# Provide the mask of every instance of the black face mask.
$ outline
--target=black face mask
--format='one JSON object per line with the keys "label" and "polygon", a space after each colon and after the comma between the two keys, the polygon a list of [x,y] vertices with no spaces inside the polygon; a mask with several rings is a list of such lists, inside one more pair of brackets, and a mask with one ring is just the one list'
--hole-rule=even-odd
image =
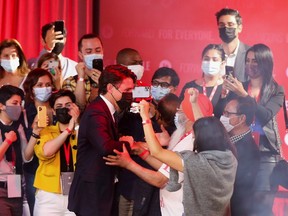
{"label": "black face mask", "polygon": [[68,124],[70,120],[73,117],[71,116],[70,116],[68,112],[69,112],[69,109],[65,107],[63,108],[57,108],[56,111],[56,117],[59,122],[63,124]]}
{"label": "black face mask", "polygon": [[58,55],[63,51],[64,47],[64,43],[57,42],[54,47],[52,51],[54,53],[57,55]]}
{"label": "black face mask", "polygon": [[237,28],[232,28],[222,27],[224,28],[219,28],[219,35],[222,41],[226,43],[229,43],[236,38],[236,33],[235,35],[236,29]]}
{"label": "black face mask", "polygon": [[117,101],[117,104],[121,110],[123,110],[127,108],[131,105],[132,101],[133,101],[132,92],[131,93],[125,92],[124,93],[123,91],[121,100]]}

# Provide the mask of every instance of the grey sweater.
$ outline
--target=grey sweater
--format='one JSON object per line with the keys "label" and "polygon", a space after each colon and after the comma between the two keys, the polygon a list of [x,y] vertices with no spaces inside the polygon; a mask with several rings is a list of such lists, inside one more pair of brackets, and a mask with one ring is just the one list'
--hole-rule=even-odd
{"label": "grey sweater", "polygon": [[[205,215],[206,216],[222,216],[226,214],[227,208],[229,205],[231,196],[232,196],[237,166],[237,160],[234,156],[231,151],[206,151],[198,153],[190,151],[183,151],[178,154],[183,158],[184,166],[184,172],[183,201],[185,216]],[[174,175],[171,179],[175,178],[175,170],[171,169],[170,171],[170,175]]]}

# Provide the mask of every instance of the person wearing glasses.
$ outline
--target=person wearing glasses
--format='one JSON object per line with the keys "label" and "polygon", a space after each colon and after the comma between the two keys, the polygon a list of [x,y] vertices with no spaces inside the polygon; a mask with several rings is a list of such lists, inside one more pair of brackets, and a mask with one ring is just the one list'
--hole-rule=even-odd
{"label": "person wearing glasses", "polygon": [[166,67],[162,67],[158,69],[157,69],[153,75],[152,77],[151,86],[151,94],[153,98],[153,101],[157,104],[163,97],[169,93],[175,93],[180,82],[179,77],[175,70],[171,68]]}
{"label": "person wearing glasses", "polygon": [[253,202],[254,192],[253,188],[258,170],[260,161],[260,154],[259,149],[255,142],[253,138],[252,133],[250,126],[254,119],[256,107],[256,102],[252,98],[248,97],[238,97],[228,102],[224,109],[223,115],[221,116],[220,120],[226,129],[229,134],[232,144],[236,147],[237,151],[237,156],[238,164],[234,186],[233,194],[231,200],[231,215],[233,216],[252,215],[252,208]]}
{"label": "person wearing glasses", "polygon": [[243,28],[242,23],[242,18],[238,11],[233,9],[228,8],[224,8],[219,11],[216,14],[217,23],[218,27],[219,35],[222,41],[222,46],[224,50],[226,57],[226,66],[230,66],[234,68],[234,72],[237,79],[243,82],[247,80],[247,76],[245,73],[245,56],[247,49],[250,47],[239,40],[239,35],[242,31]]}
{"label": "person wearing glasses", "polygon": [[223,88],[230,91],[226,99],[232,98],[236,96],[253,98],[257,103],[255,118],[251,126],[253,131],[253,135],[256,143],[259,147],[260,151],[260,157],[261,161],[259,171],[256,178],[255,187],[256,192],[255,195],[254,205],[257,215],[273,215],[272,209],[275,193],[276,192],[271,189],[269,180],[273,169],[280,159],[280,152],[281,144],[278,127],[276,119],[278,113],[283,105],[284,97],[284,89],[273,79],[273,56],[270,48],[263,44],[255,44],[246,52],[246,60],[245,73],[249,76],[249,81],[242,83],[235,78],[230,76],[229,78],[224,80]]}
{"label": "person wearing glasses", "polygon": [[198,90],[200,94],[203,94],[208,97],[212,103],[215,117],[220,117],[222,113],[223,109],[218,103],[221,98],[222,90],[222,85],[223,81],[221,71],[224,66],[225,62],[225,55],[224,51],[220,45],[214,44],[208,44],[202,52],[202,62],[201,66],[202,72],[202,76],[199,78],[185,84],[180,94],[180,100],[183,101],[185,93],[189,88],[194,88]]}

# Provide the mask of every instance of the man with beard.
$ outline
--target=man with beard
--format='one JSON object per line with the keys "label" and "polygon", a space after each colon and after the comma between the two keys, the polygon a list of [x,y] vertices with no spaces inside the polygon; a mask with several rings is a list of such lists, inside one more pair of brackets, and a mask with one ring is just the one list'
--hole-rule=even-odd
{"label": "man with beard", "polygon": [[59,31],[55,31],[55,22],[52,22],[42,26],[41,37],[42,35],[42,40],[41,40],[44,47],[44,49],[42,50],[38,59],[40,58],[40,56],[47,52],[52,52],[58,55],[59,58],[61,62],[62,70],[62,79],[64,80],[68,77],[72,76],[77,75],[77,72],[75,68],[77,64],[78,63],[74,61],[66,57],[65,57],[61,54],[64,48],[66,41],[67,32],[65,26],[63,33]]}
{"label": "man with beard", "polygon": [[233,9],[228,8],[224,8],[216,13],[217,23],[219,32],[219,36],[223,42],[222,46],[226,55],[226,66],[230,66],[234,68],[234,72],[235,76],[238,80],[242,82],[247,81],[247,75],[245,75],[245,56],[247,49],[250,47],[239,40],[239,35],[242,31],[243,26],[242,25],[242,18],[238,11]]}
{"label": "man with beard", "polygon": [[136,76],[126,67],[119,65],[111,65],[106,67],[99,77],[99,95],[95,100],[90,103],[81,117],[78,140],[77,164],[74,177],[69,195],[69,210],[73,211],[80,216],[96,216],[94,215],[109,216],[112,214],[113,206],[114,188],[116,177],[116,169],[106,165],[103,157],[112,154],[114,149],[121,150],[124,143],[129,149],[129,144],[132,145],[134,141],[131,136],[127,136],[119,138],[118,131],[117,114],[129,106],[132,101],[132,91],[136,82]]}

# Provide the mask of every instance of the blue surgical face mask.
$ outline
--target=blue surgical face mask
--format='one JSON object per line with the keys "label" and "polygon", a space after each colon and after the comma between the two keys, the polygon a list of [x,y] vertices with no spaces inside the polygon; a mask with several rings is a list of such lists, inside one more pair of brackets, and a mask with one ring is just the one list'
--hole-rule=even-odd
{"label": "blue surgical face mask", "polygon": [[159,85],[158,87],[151,86],[151,94],[153,98],[157,101],[161,100],[163,97],[169,93],[170,93],[171,89],[169,88],[164,88]]}
{"label": "blue surgical face mask", "polygon": [[92,54],[84,55],[84,60],[85,64],[88,69],[92,69],[93,67],[93,60],[96,59],[103,59],[103,54],[98,54],[94,53]]}
{"label": "blue surgical face mask", "polygon": [[48,101],[48,100],[50,97],[52,93],[52,87],[48,87],[36,88],[36,87],[32,90],[34,90],[35,99],[37,99],[39,101],[44,102]]}
{"label": "blue surgical face mask", "polygon": [[202,70],[204,73],[204,74],[208,75],[213,76],[217,74],[219,74],[221,65],[221,62],[217,61],[216,62],[212,61],[202,61],[202,67],[201,65]]}
{"label": "blue surgical face mask", "polygon": [[1,65],[4,69],[5,71],[9,72],[13,72],[17,70],[17,69],[20,64],[19,58],[17,56],[16,58],[7,60],[8,59],[1,59]]}

